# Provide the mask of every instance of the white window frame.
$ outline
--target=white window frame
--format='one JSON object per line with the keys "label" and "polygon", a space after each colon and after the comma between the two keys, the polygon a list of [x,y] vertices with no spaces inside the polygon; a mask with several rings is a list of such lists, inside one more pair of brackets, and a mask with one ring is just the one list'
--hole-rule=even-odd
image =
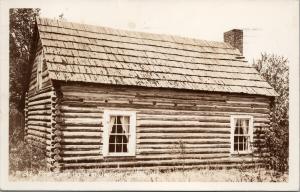
{"label": "white window frame", "polygon": [[[235,154],[247,154],[252,153],[251,146],[251,145],[253,142],[253,129],[254,131],[253,122],[253,116],[247,115],[232,115],[231,118],[230,122],[231,124],[231,136],[230,138],[231,142],[231,146],[230,153],[234,155]],[[241,151],[234,151],[234,138],[235,124],[235,120],[238,119],[249,119],[249,127],[250,143],[248,149],[249,150]]]}
{"label": "white window frame", "polygon": [[[103,156],[135,156],[136,152],[136,112],[132,111],[127,111],[109,110],[105,110],[103,116],[103,145],[102,152]],[[124,152],[120,153],[121,152],[116,153],[116,152],[113,153],[109,152],[109,126],[110,116],[129,116],[130,120],[129,119],[130,125],[130,138],[128,144],[128,152]]]}

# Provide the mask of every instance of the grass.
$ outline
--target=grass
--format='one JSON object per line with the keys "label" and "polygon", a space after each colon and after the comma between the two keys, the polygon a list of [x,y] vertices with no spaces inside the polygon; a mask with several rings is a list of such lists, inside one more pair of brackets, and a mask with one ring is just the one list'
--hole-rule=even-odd
{"label": "grass", "polygon": [[139,169],[127,169],[123,170],[109,169],[87,169],[68,170],[58,173],[47,171],[45,157],[40,151],[30,147],[22,142],[20,142],[10,148],[10,170],[9,181],[46,181],[50,182],[54,181],[59,182],[59,181],[70,182],[74,181],[79,182],[93,182],[97,181],[102,182],[108,181],[113,182],[288,182],[288,175],[280,173],[275,171],[262,168],[256,168],[248,169],[241,167],[238,169],[221,169],[179,170],[173,169],[161,171],[157,169],[147,169],[143,170]]}
{"label": "grass", "polygon": [[94,181],[103,182],[107,181],[114,182],[287,182],[287,175],[278,175],[277,173],[264,169],[250,169],[244,172],[237,169],[233,169],[211,170],[207,169],[199,170],[170,170],[162,172],[158,170],[128,170],[124,171],[102,170],[95,170],[91,169],[89,170],[69,170],[59,173],[44,171],[35,172],[27,171],[16,171],[10,175],[10,181],[54,181],[58,182],[61,181],[68,182],[72,181],[81,182],[96,182]]}

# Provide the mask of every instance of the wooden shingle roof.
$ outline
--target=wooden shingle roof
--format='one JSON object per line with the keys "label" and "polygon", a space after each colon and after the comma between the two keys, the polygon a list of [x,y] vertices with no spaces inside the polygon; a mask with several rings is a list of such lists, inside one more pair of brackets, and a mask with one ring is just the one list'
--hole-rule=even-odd
{"label": "wooden shingle roof", "polygon": [[270,96],[275,96],[276,92],[273,89],[266,81],[261,78],[256,69],[243,60],[238,58],[242,55],[238,50],[223,42],[207,41],[168,35],[162,35],[114,29],[41,18],[37,18],[37,23],[39,34],[45,55],[49,72],[50,78],[54,80],[97,83],[123,85],[129,85],[149,87],[173,88],[208,91],[254,94]]}

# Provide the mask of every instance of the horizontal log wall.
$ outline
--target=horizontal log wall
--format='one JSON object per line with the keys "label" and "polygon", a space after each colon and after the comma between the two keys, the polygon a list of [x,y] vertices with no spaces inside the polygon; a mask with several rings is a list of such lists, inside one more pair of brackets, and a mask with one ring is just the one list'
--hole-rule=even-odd
{"label": "horizontal log wall", "polygon": [[[220,166],[224,166],[241,163],[242,161],[253,162],[253,157],[230,157],[230,115],[253,115],[255,134],[260,126],[263,130],[269,128],[269,99],[265,97],[241,95],[217,94],[159,89],[151,89],[105,86],[70,85],[61,85],[62,98],[57,113],[60,117],[59,133],[61,136],[59,153],[60,157],[59,162],[62,168],[89,167],[110,167],[155,166],[172,166],[184,164],[188,166],[214,164]],[[102,157],[103,113],[105,109],[136,111],[136,157]],[[255,135],[254,140],[263,142],[263,134]]]}
{"label": "horizontal log wall", "polygon": [[60,102],[59,91],[60,90],[52,88],[48,88],[39,91],[39,92],[33,95],[29,96],[26,102],[26,106],[28,106],[26,110],[25,129],[25,141],[36,147],[41,148],[44,150],[47,157],[47,164],[50,169],[55,170],[55,169],[60,170],[60,165],[58,161],[61,159],[59,154],[61,137],[59,129],[59,114],[58,106]]}
{"label": "horizontal log wall", "polygon": [[28,111],[24,114],[26,115],[25,120],[25,137],[26,141],[31,143],[36,146],[44,148],[51,143],[51,106],[50,108],[51,102],[51,95],[52,91],[50,87],[46,89],[42,90],[37,93],[33,94],[28,94],[28,96],[26,104],[26,111]]}

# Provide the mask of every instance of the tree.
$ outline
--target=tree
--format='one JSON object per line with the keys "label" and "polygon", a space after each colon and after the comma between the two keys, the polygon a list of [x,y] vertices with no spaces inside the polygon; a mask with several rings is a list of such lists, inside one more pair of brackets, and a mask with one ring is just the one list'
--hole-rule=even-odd
{"label": "tree", "polygon": [[266,133],[266,146],[270,154],[270,158],[269,162],[271,167],[277,170],[282,171],[288,171],[288,165],[289,133],[289,116],[288,112],[289,108],[289,80],[288,59],[282,56],[278,56],[273,54],[262,53],[260,58],[253,62],[254,65],[258,71],[265,79],[275,90],[279,94],[274,100],[271,107],[271,125],[270,129]]}
{"label": "tree", "polygon": [[21,139],[19,136],[23,130],[22,120],[22,116],[24,105],[24,94],[27,80],[28,80],[30,65],[29,59],[32,48],[32,40],[34,27],[35,17],[39,15],[39,9],[10,9],[9,36],[9,62],[10,66],[9,71],[9,100],[10,112],[9,116],[10,130],[10,141]]}

